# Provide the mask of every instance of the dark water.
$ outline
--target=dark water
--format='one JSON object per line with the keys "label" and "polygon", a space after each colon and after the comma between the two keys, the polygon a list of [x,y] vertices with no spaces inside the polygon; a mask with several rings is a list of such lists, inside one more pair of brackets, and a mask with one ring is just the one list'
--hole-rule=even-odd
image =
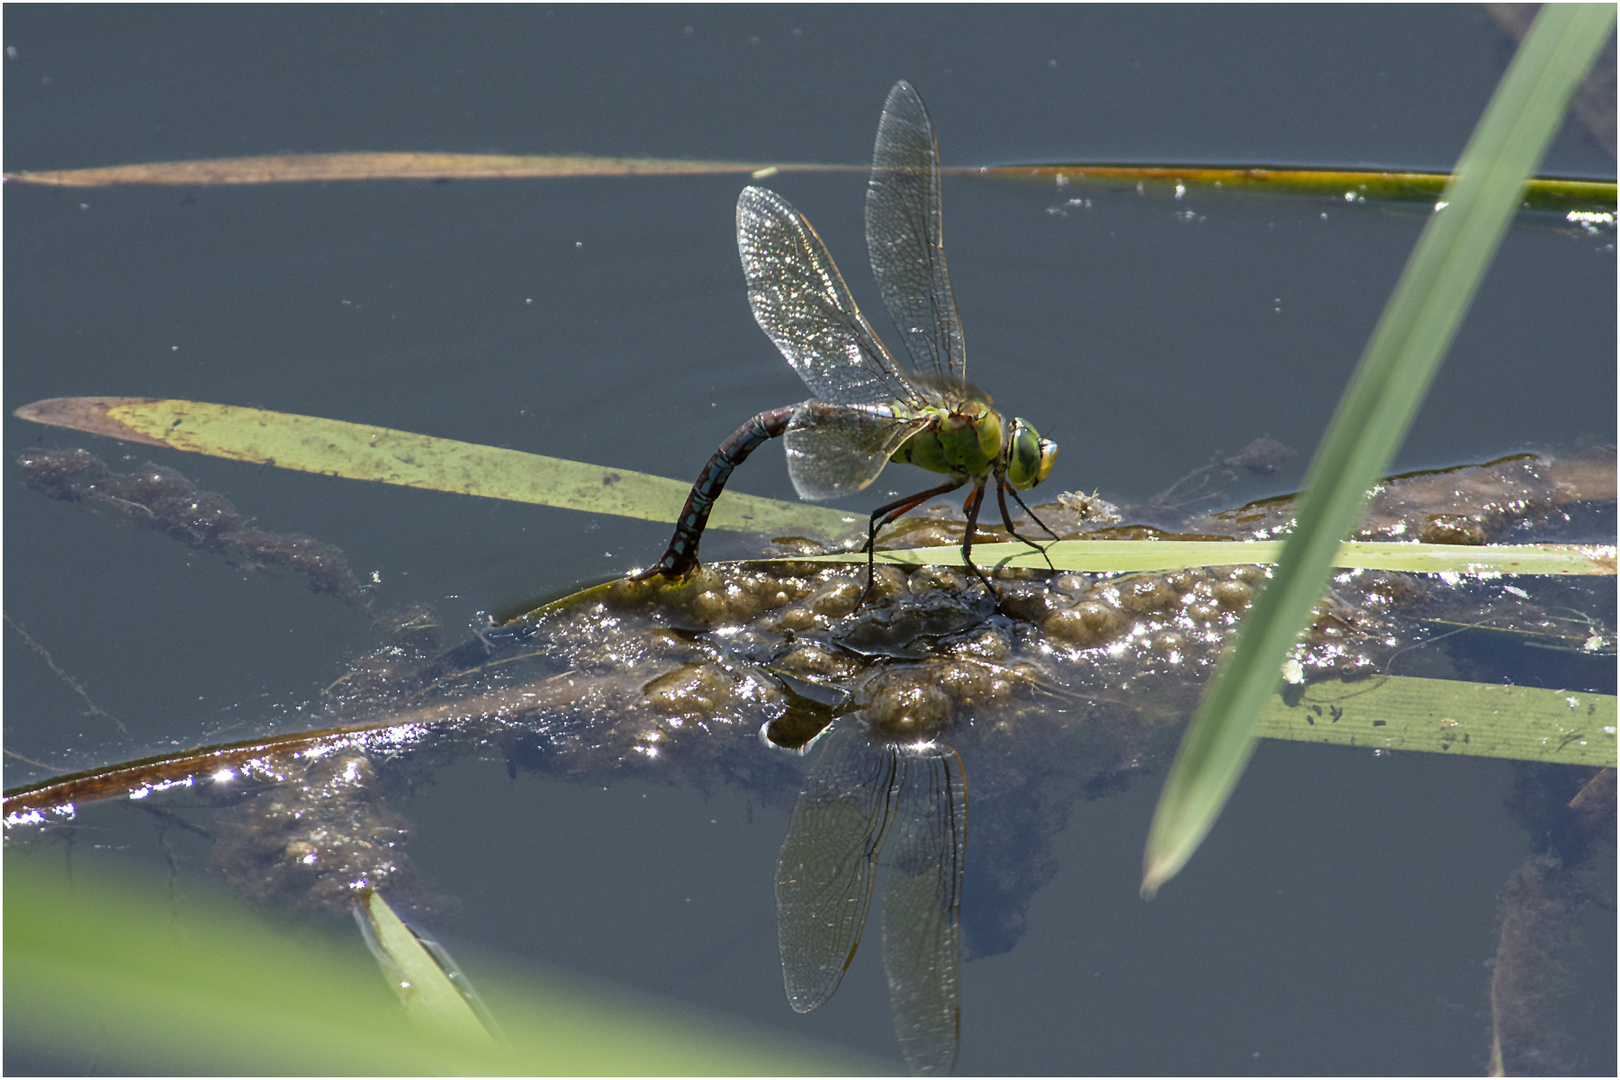
{"label": "dark water", "polygon": [[[450,624],[651,562],[668,538],[665,526],[321,479],[73,438],[8,418],[10,409],[44,397],[96,394],[171,396],[312,413],[688,478],[743,417],[803,394],[748,314],[731,229],[739,177],[98,190],[5,187],[6,450],[86,444],[123,470],[152,458],[228,495],[263,527],[318,535],[382,578],[380,604],[432,603]],[[395,150],[563,153],[865,163],[887,87],[907,77],[930,105],[946,165],[1085,160],[1445,167],[1453,161],[1511,52],[1492,24],[1471,8],[203,9],[8,8],[4,167],[35,170],[292,151]],[[1511,765],[1264,745],[1210,843],[1153,905],[1134,894],[1156,779],[1076,807],[1012,951],[968,963],[960,1072],[1464,1072],[1484,1067],[1496,892],[1534,846],[1504,810]],[[1268,491],[1293,487],[1422,223],[1414,210],[1314,201],[1261,203],[946,180],[945,231],[975,379],[1064,446],[1052,485],[1138,500],[1263,434],[1299,449]],[[408,803],[418,865],[463,907],[449,948],[534,958],[884,1056],[899,1068],[878,957],[864,953],[827,1007],[796,1017],[782,996],[769,877],[787,815],[731,790],[508,778],[499,760],[465,760]],[[56,767],[229,736],[312,698],[371,640],[362,619],[286,580],[253,575],[27,492],[7,465],[5,608],[130,734],[95,716],[10,633],[5,682],[8,751]],[[1612,242],[1528,216],[1508,239],[1397,464],[1412,469],[1614,437],[1615,274]],[[813,220],[869,313],[881,309],[864,265],[859,174],[769,180]],[[1545,173],[1612,178],[1613,165],[1573,126],[1555,140]],[[106,847],[158,859],[151,823],[105,806]],[[1613,1009],[1597,1003],[1582,1041],[1583,1069],[1613,1071]],[[738,490],[792,498],[781,456],[765,450],[737,476]],[[753,538],[714,534],[708,559],[756,551]],[[1613,956],[1611,916],[1589,936],[1596,956]],[[7,786],[40,770],[8,755]]]}

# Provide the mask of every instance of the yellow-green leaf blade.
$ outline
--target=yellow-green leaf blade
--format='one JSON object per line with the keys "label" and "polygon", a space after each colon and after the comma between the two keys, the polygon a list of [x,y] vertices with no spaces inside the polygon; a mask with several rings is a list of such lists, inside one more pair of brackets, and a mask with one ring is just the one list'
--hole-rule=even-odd
{"label": "yellow-green leaf blade", "polygon": [[[130,398],[66,398],[43,401],[16,410],[22,418],[102,435],[236,460],[339,477],[674,523],[691,484],[641,473],[360,424],[264,410],[170,399]],[[848,535],[857,519],[839,511],[728,492],[717,504],[709,527],[742,531],[779,532],[812,529],[831,535]]]}
{"label": "yellow-green leaf blade", "polygon": [[[1297,197],[1330,197],[1350,202],[1378,201],[1434,203],[1452,178],[1448,173],[1381,170],[1319,169],[1280,169],[1264,167],[1213,167],[1206,165],[1140,165],[1072,163],[990,167],[971,171],[976,175],[1035,180],[1072,187],[1156,187]],[[1611,221],[1617,199],[1615,182],[1536,177],[1526,184],[1523,200],[1525,209],[1565,211],[1608,211]]]}
{"label": "yellow-green leaf blade", "polygon": [[487,1043],[493,1033],[486,1028],[484,1021],[439,961],[398,917],[378,892],[372,890],[367,892],[357,914],[368,931],[367,942],[377,959],[387,981],[412,1021],[456,1039]]}
{"label": "yellow-green leaf blade", "polygon": [[[1046,546],[1044,555],[1020,543],[975,544],[973,561],[982,567],[1110,573],[1164,571],[1197,567],[1276,563],[1284,546],[1281,541],[1188,541],[1084,540],[1054,542]],[[1615,575],[1617,549],[1612,545],[1541,544],[1472,546],[1390,542],[1342,542],[1332,560],[1334,567],[1419,573],[1527,575]],[[953,545],[878,551],[876,561],[896,565],[965,565],[959,548]],[[865,562],[864,552],[837,552],[823,555],[791,557],[782,561]]]}
{"label": "yellow-green leaf blade", "polygon": [[1273,695],[1259,715],[1257,736],[1379,750],[1405,750],[1598,767],[1616,765],[1616,697],[1602,694],[1422,678],[1387,676],[1357,681],[1311,684],[1297,694]]}

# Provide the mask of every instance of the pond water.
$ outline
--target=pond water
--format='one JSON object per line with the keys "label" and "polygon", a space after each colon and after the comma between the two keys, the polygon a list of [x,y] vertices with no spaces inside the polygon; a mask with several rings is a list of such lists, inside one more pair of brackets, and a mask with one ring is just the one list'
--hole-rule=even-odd
{"label": "pond water", "polygon": [[[129,189],[5,188],[6,451],[84,444],[123,472],[152,459],[228,496],[263,529],[302,532],[340,546],[386,607],[426,602],[450,627],[647,565],[664,549],[669,527],[247,467],[40,429],[9,412],[39,398],[75,395],[173,396],[328,416],[691,479],[722,437],[755,411],[801,399],[802,387],[749,317],[732,229],[740,175],[703,177]],[[422,150],[866,163],[884,93],[903,76],[929,103],[945,165],[1094,161],[1447,168],[1512,52],[1486,16],[1471,8],[880,8],[8,9],[5,168],[37,170],[296,151]],[[1511,764],[1264,744],[1209,843],[1152,905],[1135,896],[1158,774],[1049,812],[1066,822],[1017,931],[964,966],[961,1073],[1466,1072],[1484,1067],[1497,891],[1536,846],[1505,808],[1517,775]],[[1050,486],[1138,502],[1263,435],[1299,451],[1272,478],[1225,488],[1224,504],[1293,489],[1423,221],[1420,207],[1162,194],[947,177],[945,231],[974,379],[1064,447]],[[770,881],[788,810],[738,787],[517,775],[491,753],[457,759],[405,804],[417,869],[461,910],[435,931],[468,968],[491,953],[615,981],[900,1063],[874,939],[828,1005],[800,1017],[783,996]],[[5,611],[110,715],[93,715],[15,631],[6,635],[6,783],[288,723],[376,639],[363,618],[287,578],[255,574],[25,490],[7,461]],[[1511,233],[1396,465],[1403,471],[1615,440],[1614,239],[1527,214]],[[863,174],[784,174],[766,182],[812,219],[869,315],[881,310],[862,252]],[[162,865],[165,844],[148,818],[122,803],[86,811],[101,831],[72,858],[114,851]],[[1613,996],[1571,1015],[1582,1071],[1614,1071]],[[1544,174],[1613,179],[1614,163],[1572,125],[1555,140]],[[782,456],[767,447],[736,474],[735,490],[792,499]],[[1586,926],[1599,986],[1612,995],[1613,914]],[[759,538],[715,532],[703,549],[713,561],[758,552]],[[183,872],[208,873],[207,850],[178,845]],[[915,481],[896,467],[878,481],[875,502]],[[8,857],[61,857],[41,844],[8,848]],[[83,1069],[72,1056],[30,1068]]]}

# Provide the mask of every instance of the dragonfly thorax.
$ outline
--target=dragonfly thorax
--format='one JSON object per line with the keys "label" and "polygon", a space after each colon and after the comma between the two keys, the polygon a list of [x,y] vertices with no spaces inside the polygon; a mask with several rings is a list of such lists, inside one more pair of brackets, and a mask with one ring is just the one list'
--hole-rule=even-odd
{"label": "dragonfly thorax", "polygon": [[980,477],[994,472],[1004,452],[1004,426],[1000,415],[986,404],[970,404],[952,409],[938,407],[927,410],[934,416],[931,424],[905,441],[891,457],[894,462],[916,465],[927,470],[959,477]]}
{"label": "dragonfly thorax", "polygon": [[1007,426],[999,414],[985,403],[952,409],[931,409],[933,423],[904,442],[891,458],[895,463],[912,464],[931,471],[959,477],[977,478],[995,474],[1017,491],[1028,490],[1043,481],[1052,470],[1059,450],[1055,442],[1041,437],[1027,421],[1017,417]]}

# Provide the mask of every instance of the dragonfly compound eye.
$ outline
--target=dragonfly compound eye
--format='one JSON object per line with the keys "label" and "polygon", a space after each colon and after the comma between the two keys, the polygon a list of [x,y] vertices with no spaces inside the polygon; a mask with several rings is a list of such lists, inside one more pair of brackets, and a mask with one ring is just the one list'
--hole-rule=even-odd
{"label": "dragonfly compound eye", "polygon": [[1008,453],[1007,479],[1015,490],[1026,490],[1044,481],[1052,470],[1059,448],[1053,441],[1041,438],[1033,427],[1019,417],[1012,421]]}

